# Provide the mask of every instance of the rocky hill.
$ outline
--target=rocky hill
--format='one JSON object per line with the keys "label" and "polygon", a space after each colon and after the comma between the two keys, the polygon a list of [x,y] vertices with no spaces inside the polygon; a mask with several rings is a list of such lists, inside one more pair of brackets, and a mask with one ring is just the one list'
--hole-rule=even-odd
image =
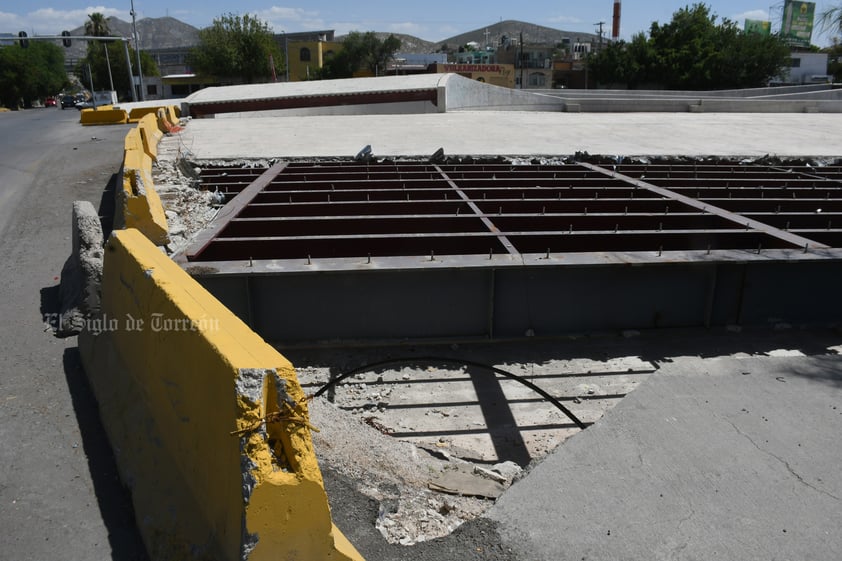
{"label": "rocky hill", "polygon": [[[483,48],[487,41],[491,46],[500,44],[502,37],[518,38],[522,32],[525,44],[557,44],[567,37],[572,41],[582,41],[599,40],[596,34],[573,31],[566,31],[515,20],[506,20],[470,31],[436,42],[427,41],[411,35],[394,33],[401,41],[401,52],[410,53],[433,53],[445,46],[452,50],[471,42],[476,42]],[[177,19],[169,17],[145,18],[136,21],[141,48],[155,48],[188,47],[198,44],[198,29]],[[107,20],[111,34],[128,38],[132,36],[131,23],[110,16]],[[67,52],[68,59],[78,59],[85,56],[86,47],[83,42],[77,40]],[[84,35],[84,25],[70,31],[72,35]],[[383,39],[389,36],[389,32],[375,32],[378,38]],[[345,36],[337,36],[336,40],[341,41]]]}
{"label": "rocky hill", "polygon": [[[409,35],[394,33],[402,42],[400,51],[407,53],[431,53],[439,51],[444,47],[452,51],[470,42],[476,42],[483,48],[487,43],[492,46],[500,45],[503,36],[518,39],[522,32],[524,44],[547,44],[556,45],[566,39],[576,42],[599,41],[597,34],[577,31],[566,31],[515,20],[505,20],[491,25],[470,31],[436,42],[432,42]],[[379,39],[384,39],[391,34],[387,32],[374,32]],[[337,40],[341,41],[345,36],[337,36]]]}
{"label": "rocky hill", "polygon": [[[198,41],[198,29],[177,19],[168,17],[160,18],[144,18],[136,21],[138,35],[141,49],[153,48],[186,47],[196,45]],[[132,24],[115,17],[108,17],[107,22],[112,35],[132,39]],[[85,42],[75,41],[67,53],[68,58],[81,58],[85,56],[86,48]],[[85,29],[83,25],[69,31],[75,36],[85,35]]]}
{"label": "rocky hill", "polygon": [[435,49],[439,49],[445,45],[450,49],[455,49],[470,42],[477,42],[481,47],[485,47],[487,43],[492,46],[499,45],[503,36],[518,39],[522,32],[524,44],[549,44],[553,45],[561,43],[563,39],[568,38],[573,42],[586,42],[591,40],[598,41],[597,34],[578,31],[566,31],[515,20],[506,20],[497,23],[445,39],[435,44]]}
{"label": "rocky hill", "polygon": [[[376,37],[382,41],[392,35],[401,40],[400,52],[407,53],[431,53],[436,51],[436,43],[424,40],[414,36],[405,34],[384,32],[374,32]],[[336,36],[336,41],[342,41],[347,35]]]}

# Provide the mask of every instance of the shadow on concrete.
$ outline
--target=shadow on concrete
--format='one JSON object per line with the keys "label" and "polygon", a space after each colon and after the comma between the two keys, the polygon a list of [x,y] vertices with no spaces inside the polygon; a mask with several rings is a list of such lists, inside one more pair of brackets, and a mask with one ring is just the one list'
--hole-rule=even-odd
{"label": "shadow on concrete", "polygon": [[804,364],[794,365],[788,370],[787,375],[803,378],[811,381],[828,385],[836,389],[842,388],[842,371],[839,370],[839,355],[825,355],[823,356],[815,356],[804,359]]}
{"label": "shadow on concrete", "polygon": [[41,319],[44,323],[45,331],[51,327],[54,331],[58,325],[58,314],[60,310],[60,284],[48,287],[44,287],[40,289],[40,309]]}
{"label": "shadow on concrete", "polygon": [[121,178],[121,174],[119,172],[112,175],[102,193],[98,209],[103,233],[103,239],[108,240],[113,229],[115,210],[115,195],[117,185]]}
{"label": "shadow on concrete", "polygon": [[[546,364],[551,362],[586,358],[596,361],[629,356],[635,356],[654,365],[654,372],[658,364],[671,362],[674,357],[685,356],[712,358],[737,354],[761,357],[780,349],[795,350],[808,357],[819,357],[836,354],[828,348],[842,345],[842,331],[837,328],[822,328],[784,329],[749,328],[733,332],[723,328],[651,329],[631,334],[607,333],[543,339],[536,338],[513,341],[473,341],[432,345],[411,344],[364,347],[277,348],[297,367],[330,368],[333,378],[360,366],[392,359],[405,361],[407,367],[414,367],[413,356],[433,355],[458,361],[469,360],[506,369],[509,364]],[[569,372],[563,375],[579,377],[600,376],[599,371]]]}
{"label": "shadow on concrete", "polygon": [[530,455],[515,418],[499,380],[493,373],[489,374],[487,370],[483,371],[475,367],[468,367],[467,371],[474,387],[486,426],[497,456],[501,460],[511,460],[523,467],[527,466],[531,459]]}
{"label": "shadow on concrete", "polygon": [[64,350],[63,362],[66,380],[82,438],[83,449],[87,458],[95,493],[103,520],[108,532],[113,561],[150,561],[136,525],[133,507],[129,491],[121,483],[111,447],[99,417],[98,406],[86,378],[77,347]]}
{"label": "shadow on concrete", "polygon": [[[408,343],[375,347],[331,347],[278,349],[298,368],[327,368],[332,381],[359,369],[377,377],[377,381],[347,380],[353,383],[397,388],[411,381],[412,385],[428,388],[420,391],[428,398],[406,402],[395,400],[385,407],[415,414],[409,410],[434,410],[442,407],[479,406],[484,426],[466,430],[444,424],[434,430],[413,429],[402,431],[393,426],[389,434],[397,438],[428,438],[487,434],[500,461],[512,460],[524,467],[531,461],[523,430],[555,430],[576,428],[568,423],[519,427],[511,407],[529,402],[539,408],[548,406],[538,394],[522,399],[507,400],[500,383],[501,378],[466,364],[470,362],[492,365],[510,372],[522,372],[524,365],[546,365],[538,385],[562,378],[574,378],[573,384],[587,384],[592,377],[649,375],[677,357],[715,358],[733,356],[760,357],[776,355],[778,350],[797,351],[804,355],[793,369],[793,374],[838,387],[842,384],[842,373],[835,372],[832,357],[839,357],[831,348],[842,344],[842,332],[829,328],[797,329],[694,329],[650,330],[632,333],[606,333],[566,338],[489,342],[464,342],[428,345]],[[577,404],[593,400],[620,400],[626,393],[584,395],[569,386],[566,392],[553,394],[560,401]],[[462,362],[461,373],[442,375],[429,372],[430,362],[424,356],[437,356],[455,364]],[[470,382],[474,387],[477,400],[455,402],[447,384]],[[633,370],[614,371],[600,361],[636,356],[640,361]],[[558,361],[588,359],[580,371],[561,370]],[[312,393],[320,389],[325,381],[304,384],[305,391]],[[414,373],[411,378],[394,378],[394,372],[405,368]],[[334,387],[330,387],[328,399],[334,401]],[[342,409],[352,410],[360,406],[354,404]],[[582,408],[571,404],[574,413]],[[391,362],[381,367],[380,362]]]}

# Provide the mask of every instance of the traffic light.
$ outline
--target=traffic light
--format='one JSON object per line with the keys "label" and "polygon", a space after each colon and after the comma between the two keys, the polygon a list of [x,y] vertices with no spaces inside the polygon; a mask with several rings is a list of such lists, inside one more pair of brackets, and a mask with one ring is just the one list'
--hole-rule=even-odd
{"label": "traffic light", "polygon": [[71,42],[70,35],[71,35],[69,31],[62,31],[61,34],[63,38],[62,41],[63,46],[67,48],[71,47]]}
{"label": "traffic light", "polygon": [[24,31],[20,31],[18,35],[19,37],[19,43],[21,48],[28,48],[29,44],[29,40],[25,38],[27,38],[27,33]]}

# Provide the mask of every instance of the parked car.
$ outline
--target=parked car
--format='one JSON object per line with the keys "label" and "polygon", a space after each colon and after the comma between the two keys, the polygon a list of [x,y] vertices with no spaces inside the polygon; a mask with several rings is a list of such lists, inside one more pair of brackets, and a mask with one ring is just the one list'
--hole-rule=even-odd
{"label": "parked car", "polygon": [[93,108],[94,104],[93,100],[86,100],[88,101],[77,102],[75,105],[76,108],[80,110],[87,108]]}
{"label": "parked car", "polygon": [[44,99],[44,106],[47,107],[56,107],[57,103],[56,104],[56,99],[51,96]]}
{"label": "parked car", "polygon": [[62,96],[60,101],[62,110],[69,107],[75,107],[77,102],[73,95],[69,95]]}

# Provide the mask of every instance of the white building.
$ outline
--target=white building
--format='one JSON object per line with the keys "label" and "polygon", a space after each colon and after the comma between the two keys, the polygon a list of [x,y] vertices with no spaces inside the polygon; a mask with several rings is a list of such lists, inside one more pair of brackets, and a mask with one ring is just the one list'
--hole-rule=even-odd
{"label": "white building", "polygon": [[825,53],[806,53],[796,52],[791,54],[790,64],[788,68],[784,70],[782,80],[787,83],[801,84],[818,83],[824,83],[832,81],[832,77],[828,75],[828,55]]}

